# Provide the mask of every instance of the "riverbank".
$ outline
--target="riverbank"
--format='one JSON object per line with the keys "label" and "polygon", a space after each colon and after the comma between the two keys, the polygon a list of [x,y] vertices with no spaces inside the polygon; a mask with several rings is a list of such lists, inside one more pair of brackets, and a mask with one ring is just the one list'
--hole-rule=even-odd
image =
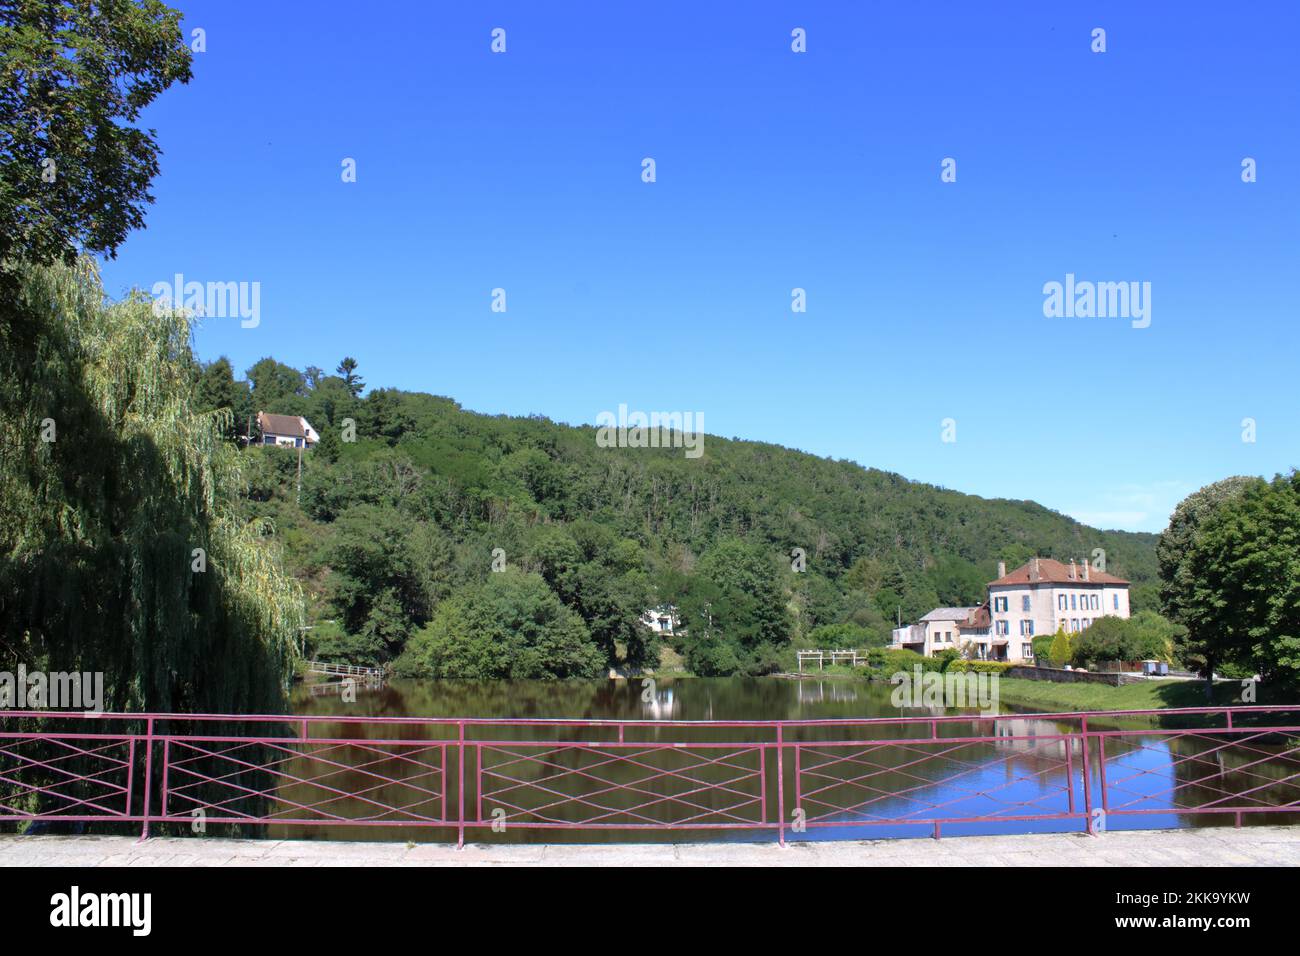
{"label": "riverbank", "polygon": [[[752,678],[711,678],[656,675],[652,681],[642,678],[589,681],[426,681],[395,679],[378,688],[359,686],[356,701],[345,701],[327,685],[296,685],[293,712],[299,716],[474,717],[692,721],[858,719],[916,716],[915,711],[901,712],[892,702],[894,687],[888,680],[830,668],[825,673],[776,675]],[[1047,712],[1163,709],[1206,706],[1205,685],[1201,681],[1152,680],[1118,687],[1092,683],[1056,683],[999,675],[999,700],[1006,710]],[[1213,706],[1243,705],[1240,682],[1224,680],[1216,685]],[[1257,703],[1298,706],[1300,698],[1262,685]]]}
{"label": "riverbank", "polygon": [[[1000,701],[1016,706],[1026,706],[1049,711],[1111,711],[1242,705],[1242,687],[1239,682],[1227,681],[1216,683],[1212,700],[1207,699],[1204,681],[1171,680],[1149,680],[1139,683],[1116,686],[1094,683],[1060,683],[1019,678],[1002,677],[999,682]],[[1283,700],[1267,693],[1261,688],[1258,703],[1295,703],[1294,697]]]}
{"label": "riverbank", "polygon": [[932,867],[1011,866],[1294,866],[1300,864],[1300,827],[1217,827],[1170,830],[1110,832],[1096,838],[1079,833],[858,841],[792,842],[783,848],[774,843],[718,843],[595,845],[469,845],[460,850],[445,844],[320,841],[237,840],[198,837],[137,839],[132,837],[58,836],[0,836],[0,866],[154,866],[167,867],[314,866],[747,866],[778,867],[819,866]]}
{"label": "riverbank", "polygon": [[[1057,682],[999,675],[999,699],[1007,704],[1043,711],[1117,711],[1241,705],[1242,684],[1238,681],[1220,680],[1214,686],[1212,698],[1207,698],[1205,682],[1201,680],[1155,679],[1117,686],[1090,682]],[[850,668],[838,666],[808,673],[783,673],[772,675],[777,680],[836,680],[890,686],[887,680],[866,677]],[[1256,704],[1300,704],[1296,694],[1282,695],[1261,685]]]}

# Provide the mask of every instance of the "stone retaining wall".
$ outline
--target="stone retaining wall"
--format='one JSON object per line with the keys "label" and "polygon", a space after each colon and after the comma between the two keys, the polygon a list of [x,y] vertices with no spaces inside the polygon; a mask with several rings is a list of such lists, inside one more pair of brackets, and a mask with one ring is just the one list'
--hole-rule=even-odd
{"label": "stone retaining wall", "polygon": [[1147,679],[1140,675],[1084,671],[1032,666],[1013,666],[1005,671],[1004,675],[1008,677],[1057,682],[1088,682],[1105,684],[1113,686],[1143,682]]}

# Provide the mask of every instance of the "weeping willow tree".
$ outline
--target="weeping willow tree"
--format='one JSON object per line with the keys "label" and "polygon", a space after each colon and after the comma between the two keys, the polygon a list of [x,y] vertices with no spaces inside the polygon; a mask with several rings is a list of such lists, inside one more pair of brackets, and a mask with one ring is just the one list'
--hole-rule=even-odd
{"label": "weeping willow tree", "polygon": [[109,303],[93,263],[84,257],[72,265],[11,265],[16,278],[0,302],[0,656],[5,670],[103,672],[106,709],[233,713],[283,710],[298,636],[305,617],[301,589],[283,570],[266,526],[239,521],[235,506],[242,489],[239,451],[220,438],[230,412],[198,413],[190,318],[181,311],[158,315],[142,292]]}

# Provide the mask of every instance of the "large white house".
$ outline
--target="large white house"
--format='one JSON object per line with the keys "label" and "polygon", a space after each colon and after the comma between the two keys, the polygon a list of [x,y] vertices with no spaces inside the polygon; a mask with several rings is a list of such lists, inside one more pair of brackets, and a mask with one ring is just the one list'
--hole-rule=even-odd
{"label": "large white house", "polygon": [[925,615],[918,624],[893,630],[892,647],[912,649],[928,657],[953,646],[972,658],[1005,661],[1028,661],[1033,659],[1032,639],[1038,635],[1051,634],[1060,628],[1072,633],[1084,630],[1102,616],[1129,617],[1129,581],[1093,569],[1086,561],[1065,563],[1047,558],[1034,558],[1008,575],[1003,562],[999,562],[997,579],[988,584],[988,602],[974,608],[938,608]]}

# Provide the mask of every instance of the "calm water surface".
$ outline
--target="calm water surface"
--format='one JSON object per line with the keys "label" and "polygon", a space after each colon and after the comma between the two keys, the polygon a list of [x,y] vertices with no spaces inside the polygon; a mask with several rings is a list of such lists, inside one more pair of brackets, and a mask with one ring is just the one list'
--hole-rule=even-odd
{"label": "calm water surface", "polygon": [[[1083,819],[1036,821],[1016,817],[1085,807],[1079,742],[1033,739],[1077,730],[1077,726],[1027,715],[998,723],[1000,738],[992,742],[908,745],[906,737],[929,738],[930,723],[888,730],[900,744],[872,747],[828,744],[881,737],[881,730],[861,727],[807,731],[796,780],[792,747],[784,751],[788,824],[798,809],[816,824],[788,839],[848,839],[931,835],[933,818],[985,817],[993,820],[943,824],[943,834],[1079,831]],[[975,710],[897,709],[890,703],[890,684],[840,679],[660,678],[648,694],[641,681],[557,682],[396,681],[345,704],[337,694],[299,687],[293,701],[298,715],[659,720],[798,720],[970,714]],[[470,813],[533,820],[732,822],[737,819],[778,819],[773,750],[725,754],[703,765],[697,755],[663,749],[638,752],[629,761],[575,747],[537,751],[507,745],[468,749],[466,775]],[[1294,742],[1269,738],[1227,747],[1222,738],[1141,733],[1107,739],[1106,793],[1112,809],[1142,809],[1143,816],[1109,815],[1108,830],[1234,824],[1235,815],[1191,816],[1168,812],[1181,806],[1278,805],[1300,799]],[[772,839],[773,833],[734,829],[655,831],[524,829],[507,825],[504,834],[476,828],[466,838],[481,842],[602,842],[615,840]],[[272,836],[303,838],[447,840],[442,830],[344,826],[322,829],[282,825],[269,828]],[[737,730],[649,728],[628,730],[628,742],[736,742]],[[385,761],[382,776],[451,791],[458,785],[457,770]],[[369,769],[355,753],[345,759],[358,769],[332,777],[330,784],[353,793],[367,787]],[[314,726],[313,736],[349,739],[377,736],[373,728],[340,723]],[[975,720],[938,724],[939,737],[988,736],[992,724]],[[545,739],[569,743],[613,739],[589,729],[549,729]],[[374,787],[374,799],[406,806],[413,790],[391,783]],[[1096,746],[1090,753],[1090,784],[1096,805],[1103,790]],[[492,731],[482,740],[538,740],[537,731]],[[1299,814],[1245,815],[1245,824],[1297,822]],[[433,738],[446,732],[410,725],[400,737]],[[282,792],[293,801],[310,803],[315,793],[307,787]],[[1130,720],[1111,727],[1139,731],[1155,724]],[[848,825],[881,819],[915,821],[904,824]],[[360,801],[347,812],[367,812]],[[594,806],[582,800],[595,790]]]}

